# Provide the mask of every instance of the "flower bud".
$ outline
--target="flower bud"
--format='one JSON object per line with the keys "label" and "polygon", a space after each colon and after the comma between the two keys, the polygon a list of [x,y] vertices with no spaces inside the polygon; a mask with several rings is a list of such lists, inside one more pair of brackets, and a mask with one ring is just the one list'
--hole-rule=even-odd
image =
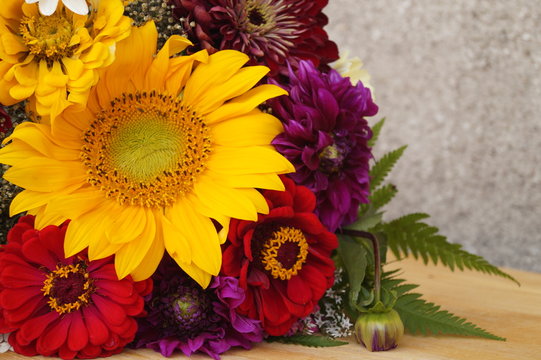
{"label": "flower bud", "polygon": [[404,332],[404,327],[399,315],[394,309],[383,312],[364,313],[359,316],[355,324],[355,335],[358,342],[363,344],[369,351],[385,351],[395,348],[398,344]]}

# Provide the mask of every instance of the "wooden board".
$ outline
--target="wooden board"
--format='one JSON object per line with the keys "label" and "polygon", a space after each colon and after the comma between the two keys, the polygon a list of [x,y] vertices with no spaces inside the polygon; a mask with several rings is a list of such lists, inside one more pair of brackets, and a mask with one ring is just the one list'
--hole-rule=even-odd
{"label": "wooden board", "polygon": [[[293,345],[261,343],[251,350],[232,350],[222,356],[222,360],[240,360],[244,359],[265,360],[347,359],[388,360],[455,360],[468,359],[491,360],[541,360],[541,274],[531,273],[514,270],[506,270],[521,282],[521,288],[507,280],[474,272],[453,272],[441,266],[426,266],[412,259],[387,265],[387,270],[398,267],[404,270],[403,277],[414,283],[421,285],[419,292],[423,293],[425,299],[439,304],[443,308],[463,317],[500,336],[507,338],[506,342],[473,338],[449,336],[417,336],[405,335],[398,349],[385,352],[371,353],[353,341],[348,345],[331,348],[311,348]],[[161,355],[149,350],[139,351],[127,350],[121,354],[111,357],[114,360],[164,359]],[[8,353],[0,355],[0,359],[5,360],[26,359],[21,355]],[[189,359],[210,359],[209,357],[198,355]],[[177,354],[172,358],[187,359],[184,355]]]}

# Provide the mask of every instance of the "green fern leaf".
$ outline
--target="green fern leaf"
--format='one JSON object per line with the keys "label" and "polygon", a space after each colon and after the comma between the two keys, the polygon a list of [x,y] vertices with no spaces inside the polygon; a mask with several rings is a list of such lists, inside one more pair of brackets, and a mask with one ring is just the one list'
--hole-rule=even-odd
{"label": "green fern leaf", "polygon": [[295,335],[291,336],[270,337],[266,339],[269,342],[277,342],[289,344],[293,344],[306,346],[313,347],[332,347],[344,345],[348,344],[348,342],[336,340],[328,337],[316,335]]}
{"label": "green fern leaf", "polygon": [[[440,310],[440,306],[435,305],[420,298],[423,295],[416,293],[406,293],[399,297],[394,307],[399,314],[403,322],[406,329],[413,334],[420,332],[424,335],[430,334],[448,334],[470,336],[476,336],[491,339],[505,341],[505,338],[500,337],[493,334],[464,319],[454,315],[446,310]],[[409,285],[415,287],[417,285]]]}
{"label": "green fern leaf", "polygon": [[394,220],[388,223],[381,224],[377,230],[386,233],[388,246],[396,257],[405,257],[411,254],[417,260],[420,256],[426,265],[430,260],[436,265],[439,260],[444,265],[454,271],[455,267],[463,271],[465,268],[510,279],[520,285],[517,280],[490,263],[480,256],[472,254],[462,249],[462,245],[449,243],[446,238],[438,233],[438,228],[429,225],[423,222],[430,215],[419,213],[413,213]]}
{"label": "green fern leaf", "polygon": [[395,185],[391,184],[386,184],[373,192],[370,196],[369,201],[373,208],[377,210],[381,208],[390,202],[394,197],[398,191]]}
{"label": "green fern leaf", "polygon": [[386,154],[373,165],[370,171],[370,187],[372,191],[378,187],[383,181],[392,169],[396,163],[402,155],[405,150],[407,146],[406,145],[397,149]]}
{"label": "green fern leaf", "polygon": [[368,142],[368,146],[371,147],[375,146],[376,143],[379,137],[379,135],[383,126],[385,122],[385,118],[383,118],[375,124],[372,128],[372,133],[373,133],[372,137]]}

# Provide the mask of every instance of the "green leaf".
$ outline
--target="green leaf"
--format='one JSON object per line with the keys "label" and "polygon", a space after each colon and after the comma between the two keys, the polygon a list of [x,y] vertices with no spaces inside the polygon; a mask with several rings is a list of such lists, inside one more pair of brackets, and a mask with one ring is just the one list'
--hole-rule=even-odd
{"label": "green leaf", "polygon": [[370,195],[369,200],[370,205],[376,210],[381,208],[389,203],[394,197],[398,191],[395,185],[391,184],[387,184],[376,190]]}
{"label": "green leaf", "polygon": [[367,258],[366,260],[367,253],[365,247],[350,236],[344,235],[338,235],[339,245],[337,252],[347,273],[350,290],[349,291],[349,303],[352,308],[356,308],[365,274],[367,263]]}
{"label": "green leaf", "polygon": [[363,214],[359,216],[359,217],[355,222],[351,224],[345,228],[362,231],[368,231],[382,222],[382,218],[383,214],[382,212],[374,212],[372,206],[371,208],[369,204],[369,209]]}
{"label": "green leaf", "polygon": [[395,309],[399,314],[404,324],[406,330],[414,334],[419,332],[425,335],[430,333],[435,334],[448,334],[470,336],[476,336],[491,339],[505,341],[505,338],[500,337],[493,334],[464,319],[454,315],[446,310],[440,310],[440,306],[435,305],[420,298],[423,295],[416,293],[407,293],[400,296],[395,305]]}
{"label": "green leaf", "polygon": [[429,215],[421,213],[414,213],[396,219],[388,223],[384,223],[378,226],[378,231],[382,231],[387,236],[387,245],[397,258],[408,256],[411,253],[417,260],[420,256],[426,265],[430,260],[436,265],[439,260],[445,266],[454,271],[455,267],[463,271],[465,268],[510,279],[520,285],[517,280],[490,263],[480,256],[472,254],[462,249],[462,245],[449,243],[446,238],[438,233],[438,228],[429,225],[421,221],[429,217]]}
{"label": "green leaf", "polygon": [[295,335],[287,337],[268,337],[266,340],[269,342],[278,342],[288,344],[293,344],[306,346],[313,347],[331,347],[340,346],[348,344],[348,342],[336,340],[328,337],[316,335]]}
{"label": "green leaf", "polygon": [[373,165],[370,171],[370,187],[372,191],[376,189],[383,181],[392,169],[396,163],[400,158],[407,147],[406,145],[405,145],[397,149],[386,154]]}
{"label": "green leaf", "polygon": [[383,118],[375,124],[372,128],[372,133],[373,133],[372,137],[368,142],[368,146],[370,147],[374,147],[379,137],[379,135],[383,126],[385,122],[385,118]]}

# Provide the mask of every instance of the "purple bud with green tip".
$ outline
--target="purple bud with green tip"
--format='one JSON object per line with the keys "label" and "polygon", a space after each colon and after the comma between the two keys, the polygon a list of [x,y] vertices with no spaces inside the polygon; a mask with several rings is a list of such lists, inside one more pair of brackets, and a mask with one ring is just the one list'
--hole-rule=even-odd
{"label": "purple bud with green tip", "polygon": [[369,351],[384,351],[392,349],[396,347],[404,333],[404,327],[401,318],[395,310],[391,310],[382,312],[374,312],[362,313],[358,318],[355,324],[355,336],[358,342],[363,344]]}

